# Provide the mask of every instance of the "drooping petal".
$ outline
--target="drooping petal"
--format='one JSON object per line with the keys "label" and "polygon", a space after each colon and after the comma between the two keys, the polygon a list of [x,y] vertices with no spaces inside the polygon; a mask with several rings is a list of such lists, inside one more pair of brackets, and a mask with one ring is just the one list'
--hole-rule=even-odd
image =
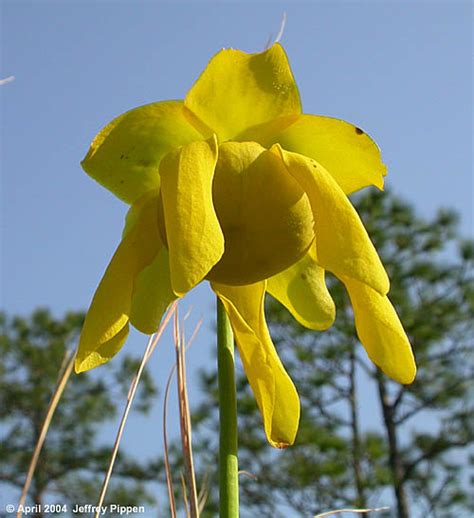
{"label": "drooping petal", "polygon": [[387,296],[383,296],[364,284],[348,278],[343,278],[350,297],[353,309],[357,333],[368,354],[369,358],[386,374],[394,380],[404,384],[409,384],[414,380],[416,373],[416,366],[410,344],[397,314]]}
{"label": "drooping petal", "polygon": [[255,396],[262,415],[266,434],[271,445],[278,448],[285,448],[294,442],[299,423],[300,411],[299,398],[293,383],[286,372],[280,360],[273,344],[265,321],[264,310],[265,281],[253,285],[233,287],[215,283],[211,283],[213,289],[222,301],[229,316],[232,327],[246,374]]}
{"label": "drooping petal", "polygon": [[265,126],[259,130],[260,134],[251,135],[253,139],[268,147],[275,143],[279,143],[285,150],[298,153],[315,160],[327,170],[346,194],[348,194],[370,185],[383,189],[386,172],[386,166],[382,163],[380,150],[374,141],[362,130],[345,121],[328,117],[312,115],[301,115],[296,121],[279,132],[269,134]]}
{"label": "drooping petal", "polygon": [[163,156],[175,148],[203,138],[201,135],[190,123],[185,115],[182,101],[167,101],[146,105],[129,111],[116,118],[98,133],[81,165],[90,176],[125,202],[132,203],[150,190],[157,190],[160,184],[159,165]]}
{"label": "drooping petal", "polygon": [[160,171],[162,182],[161,190],[166,231],[170,260],[171,284],[176,295],[181,296],[198,284],[219,260],[224,252],[224,237],[217,218],[212,199],[212,184],[218,151],[216,138],[205,141],[195,142],[167,155],[161,162]]}
{"label": "drooping petal", "polygon": [[315,259],[315,250],[312,246],[310,251],[297,263],[280,273],[268,279],[267,284],[267,291],[291,312],[293,316],[299,323],[308,328],[321,331],[329,328],[334,322],[336,311],[334,302],[326,286],[324,269],[319,266]]}
{"label": "drooping petal", "polygon": [[163,315],[170,304],[177,296],[172,292],[169,265],[169,255],[167,249],[163,246],[158,252],[153,262],[142,271],[136,279],[132,300],[130,316],[130,321],[133,326],[140,331],[146,334],[151,334],[156,332],[159,327]]}
{"label": "drooping petal", "polygon": [[279,117],[301,114],[301,105],[298,91],[285,52],[279,44],[275,45],[261,53],[251,54],[232,49],[224,49],[213,57],[204,71],[188,93],[185,99],[185,106],[215,132],[221,141],[231,140],[250,127]]}
{"label": "drooping petal", "polygon": [[314,222],[317,260],[320,266],[330,271],[340,278],[346,276],[360,281],[367,284],[382,294],[388,293],[389,287],[389,279],[374,247],[357,213],[345,194],[328,172],[318,163],[301,155],[283,150],[279,145],[274,145],[271,150],[280,154],[290,174],[298,181],[309,197],[314,217]]}
{"label": "drooping petal", "polygon": [[75,367],[77,372],[86,371],[108,361],[116,354],[123,344],[127,335],[134,282],[137,276],[146,266],[152,262],[158,251],[163,245],[159,235],[157,223],[157,198],[151,199],[146,197],[144,201],[139,200],[138,216],[135,226],[129,230],[117,249],[97,289],[86,317],[79,344]]}

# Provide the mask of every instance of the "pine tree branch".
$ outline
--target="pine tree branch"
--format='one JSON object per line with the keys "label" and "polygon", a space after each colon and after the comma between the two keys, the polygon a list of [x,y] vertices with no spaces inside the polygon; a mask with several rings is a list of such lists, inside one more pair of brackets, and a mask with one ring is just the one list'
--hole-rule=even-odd
{"label": "pine tree branch", "polygon": [[395,420],[396,426],[399,426],[422,410],[434,404],[439,397],[447,392],[454,390],[467,381],[463,378],[460,380],[458,380],[454,383],[448,386],[449,387],[444,386],[438,391],[430,397],[425,399],[419,398],[421,400],[421,404],[418,405]]}
{"label": "pine tree branch", "polygon": [[[407,393],[408,386],[406,385],[401,385],[396,396],[392,405],[394,412],[395,412],[397,408],[401,403],[405,394]],[[398,421],[396,421],[397,423],[398,425]]]}
{"label": "pine tree branch", "polygon": [[418,465],[423,462],[431,459],[451,449],[464,447],[468,444],[469,440],[448,440],[444,437],[439,436],[428,449],[404,467],[402,479],[402,483],[411,479],[411,475]]}

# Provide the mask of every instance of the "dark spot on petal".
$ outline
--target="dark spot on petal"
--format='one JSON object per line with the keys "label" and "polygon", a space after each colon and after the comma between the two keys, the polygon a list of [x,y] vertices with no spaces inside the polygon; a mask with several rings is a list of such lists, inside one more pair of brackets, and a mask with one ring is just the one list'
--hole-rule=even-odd
{"label": "dark spot on petal", "polygon": [[301,274],[300,275],[301,279],[304,281],[308,280],[307,279],[307,275],[303,273]]}
{"label": "dark spot on petal", "polygon": [[124,156],[123,153],[120,157],[121,161],[124,157]]}
{"label": "dark spot on petal", "polygon": [[361,129],[357,127],[355,129],[356,134],[360,135],[364,134],[364,131]]}
{"label": "dark spot on petal", "polygon": [[124,184],[126,182],[124,180],[120,180],[120,184]]}

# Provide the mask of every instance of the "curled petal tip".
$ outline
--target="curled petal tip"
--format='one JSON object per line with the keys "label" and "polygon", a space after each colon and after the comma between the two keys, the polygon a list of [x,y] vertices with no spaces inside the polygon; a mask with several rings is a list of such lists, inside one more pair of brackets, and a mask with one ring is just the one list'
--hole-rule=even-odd
{"label": "curled petal tip", "polygon": [[81,358],[76,358],[74,366],[75,373],[78,374],[89,371],[98,366],[106,362],[106,360],[99,361],[98,355],[91,354]]}
{"label": "curled petal tip", "polygon": [[74,366],[74,370],[76,374],[79,374],[86,371],[88,369],[84,368],[83,367],[83,362],[78,362],[76,359]]}
{"label": "curled petal tip", "polygon": [[387,296],[383,296],[366,285],[352,279],[344,279],[352,304],[357,334],[361,342],[364,346],[370,359],[389,377],[402,384],[409,384],[414,381],[416,373],[416,365],[410,343],[397,314]]}
{"label": "curled petal tip", "polygon": [[274,442],[273,441],[272,446],[278,449],[286,449],[292,445],[294,443],[280,442]]}
{"label": "curled petal tip", "polygon": [[409,385],[411,384],[415,381],[416,377],[417,371],[416,365],[413,363],[404,375],[399,377],[398,382],[405,385]]}

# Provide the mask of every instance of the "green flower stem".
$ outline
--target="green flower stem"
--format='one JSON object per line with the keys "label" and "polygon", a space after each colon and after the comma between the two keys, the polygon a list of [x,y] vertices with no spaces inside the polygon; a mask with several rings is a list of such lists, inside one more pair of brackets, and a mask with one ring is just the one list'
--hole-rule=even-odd
{"label": "green flower stem", "polygon": [[234,343],[232,330],[224,307],[221,301],[217,298],[217,331],[219,402],[220,430],[219,437],[219,500],[220,518],[239,518],[238,459],[237,452],[238,444],[236,392],[234,358]]}

